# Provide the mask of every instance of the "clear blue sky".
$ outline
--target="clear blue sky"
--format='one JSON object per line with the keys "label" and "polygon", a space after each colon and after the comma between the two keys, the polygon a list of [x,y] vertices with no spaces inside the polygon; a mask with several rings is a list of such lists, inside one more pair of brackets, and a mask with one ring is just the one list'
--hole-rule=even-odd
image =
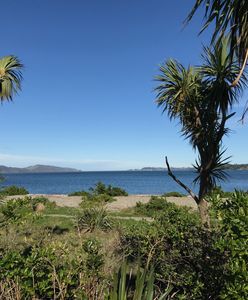
{"label": "clear blue sky", "polygon": [[[158,72],[158,66],[165,60],[172,57],[185,64],[198,64],[200,60],[201,45],[209,40],[210,32],[205,33],[198,38],[197,34],[202,23],[202,14],[198,14],[191,24],[182,31],[182,23],[194,1],[176,0],[172,1],[160,0],[96,0],[92,1],[74,0],[15,0],[1,2],[1,39],[0,56],[13,54],[18,56],[25,65],[23,91],[15,98],[13,103],[4,103],[0,108],[1,135],[0,144],[0,164],[12,166],[25,166],[37,163],[76,167],[85,170],[110,170],[136,168],[147,166],[163,166],[165,153],[173,166],[189,166],[194,162],[195,154],[179,132],[180,127],[168,120],[155,105],[153,88],[157,85],[153,78]],[[247,135],[248,127],[237,123],[238,115],[230,124],[233,131],[225,142],[234,163],[248,162],[246,155],[248,143]]]}

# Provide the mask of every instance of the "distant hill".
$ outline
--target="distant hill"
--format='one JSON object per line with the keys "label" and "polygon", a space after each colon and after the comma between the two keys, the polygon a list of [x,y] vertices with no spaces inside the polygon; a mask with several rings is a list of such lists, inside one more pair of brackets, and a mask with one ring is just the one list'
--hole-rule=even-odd
{"label": "distant hill", "polygon": [[[226,164],[223,169],[228,170],[248,170],[248,164]],[[168,170],[166,168],[158,167],[143,167],[145,168],[137,169],[133,169],[130,171],[164,171]],[[172,170],[194,170],[194,168],[192,167],[171,167]]]}
{"label": "distant hill", "polygon": [[81,172],[81,170],[79,170],[72,168],[66,168],[54,166],[44,165],[33,165],[35,166],[31,166],[24,168],[10,167],[4,166],[0,166],[0,173],[4,174],[25,173],[57,173],[76,172]]}

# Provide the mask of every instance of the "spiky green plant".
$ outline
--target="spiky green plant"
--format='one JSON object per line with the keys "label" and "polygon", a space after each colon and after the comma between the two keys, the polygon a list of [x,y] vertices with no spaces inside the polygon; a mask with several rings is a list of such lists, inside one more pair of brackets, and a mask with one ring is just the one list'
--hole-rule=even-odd
{"label": "spiky green plant", "polygon": [[11,56],[6,56],[1,58],[0,61],[0,99],[1,101],[6,100],[12,100],[14,95],[20,90],[21,90],[22,72],[23,66],[19,59],[15,56],[9,55]]}
{"label": "spiky green plant", "polygon": [[109,300],[151,300],[155,299],[160,300],[170,299],[168,297],[173,287],[168,287],[162,294],[155,297],[154,274],[153,269],[149,270],[139,268],[135,277],[135,285],[133,288],[130,283],[132,278],[132,270],[128,270],[128,266],[126,261],[124,261],[121,266],[119,272],[115,274],[113,287],[110,290],[106,298]]}
{"label": "spiky green plant", "polygon": [[90,208],[84,208],[78,216],[76,221],[76,225],[79,230],[84,230],[92,232],[96,229],[107,230],[111,229],[112,225],[112,223],[110,219],[106,210],[102,207],[98,208],[94,207]]}

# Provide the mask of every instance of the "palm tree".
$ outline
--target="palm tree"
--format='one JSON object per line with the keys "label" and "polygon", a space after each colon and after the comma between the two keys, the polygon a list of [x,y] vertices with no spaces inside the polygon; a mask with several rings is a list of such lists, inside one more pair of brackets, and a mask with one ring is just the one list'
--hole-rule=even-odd
{"label": "palm tree", "polygon": [[231,43],[231,50],[230,54],[232,57],[236,55],[238,57],[240,64],[240,71],[235,79],[231,84],[232,87],[235,87],[240,79],[247,63],[248,57],[248,4],[247,0],[196,0],[195,4],[187,18],[185,22],[189,22],[192,18],[197,10],[201,5],[205,5],[205,15],[206,21],[201,31],[205,30],[209,25],[210,23],[215,22],[215,29],[212,38],[212,42],[219,38],[222,38],[224,35],[229,34]]}
{"label": "palm tree", "polygon": [[0,59],[0,99],[1,101],[8,100],[8,101],[13,99],[14,94],[15,94],[21,89],[22,71],[23,66],[20,61],[16,56],[5,56]]}
{"label": "palm tree", "polygon": [[167,161],[168,173],[175,180],[191,194],[197,203],[203,224],[209,224],[206,196],[216,184],[216,180],[221,180],[225,178],[225,174],[223,170],[223,166],[227,161],[223,156],[225,152],[222,146],[222,138],[229,131],[226,127],[226,121],[234,115],[229,109],[239,96],[245,83],[245,79],[244,74],[241,78],[236,89],[231,89],[230,84],[237,75],[239,71],[239,64],[231,59],[229,54],[230,50],[227,39],[223,39],[211,48],[204,48],[203,61],[203,65],[199,67],[190,67],[186,68],[176,61],[170,60],[160,67],[160,74],[156,79],[161,83],[156,89],[157,93],[156,103],[163,108],[163,112],[167,112],[170,119],[180,119],[182,133],[190,142],[193,147],[198,153],[198,158],[194,167],[198,174],[194,181],[199,183],[199,191],[197,196],[173,175]]}

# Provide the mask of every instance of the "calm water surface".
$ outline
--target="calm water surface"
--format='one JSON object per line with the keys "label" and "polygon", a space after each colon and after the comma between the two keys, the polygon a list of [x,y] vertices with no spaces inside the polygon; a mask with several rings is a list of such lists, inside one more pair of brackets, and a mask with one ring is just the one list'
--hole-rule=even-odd
{"label": "calm water surface", "polygon": [[[110,184],[114,186],[118,186],[123,188],[131,194],[160,194],[171,191],[175,191],[184,192],[167,174],[165,171],[116,171],[113,172],[109,171],[107,172],[93,172],[71,173],[55,173],[33,174],[6,174],[4,182],[0,184],[0,186],[7,186],[12,185],[23,186],[31,193],[58,194],[67,194],[74,191],[85,190],[93,186],[100,181],[106,184]],[[248,190],[248,171],[233,170],[227,172],[229,176],[228,181],[221,183],[222,188],[227,191],[236,189]],[[190,186],[196,191],[198,187],[191,184],[195,176],[193,171],[179,171],[173,171],[184,183]]]}

